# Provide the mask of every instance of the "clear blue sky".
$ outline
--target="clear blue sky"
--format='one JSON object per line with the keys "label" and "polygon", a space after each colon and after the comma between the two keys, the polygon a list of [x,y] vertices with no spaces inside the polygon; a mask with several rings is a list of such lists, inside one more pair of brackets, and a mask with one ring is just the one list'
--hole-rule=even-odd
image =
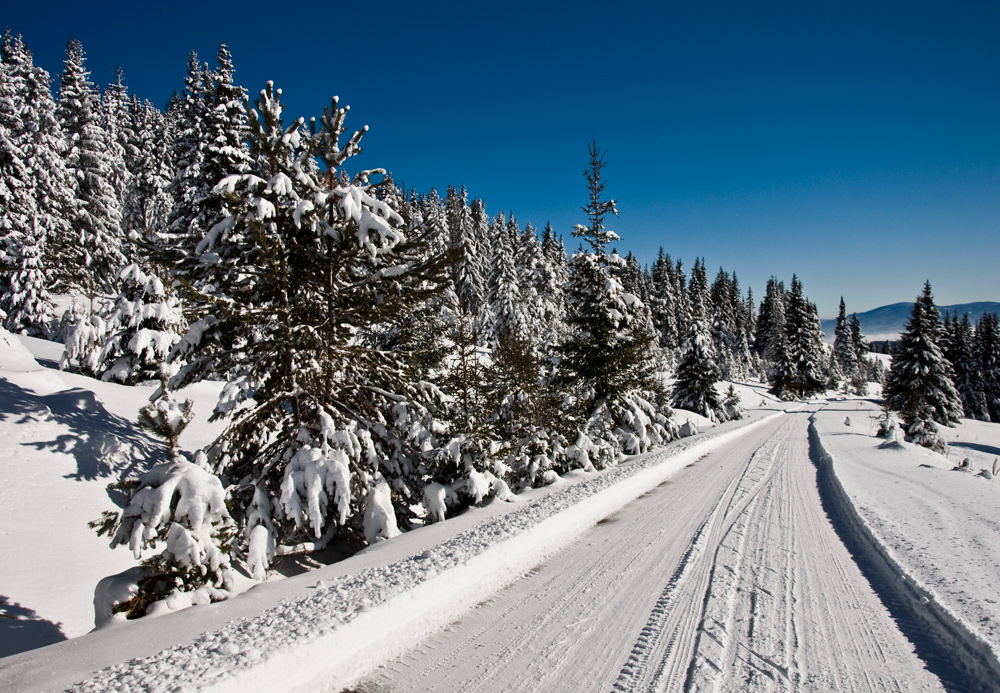
{"label": "clear blue sky", "polygon": [[695,256],[704,256],[712,276],[721,264],[760,296],[767,277],[799,275],[823,317],[833,316],[842,294],[851,312],[913,299],[929,277],[940,305],[1000,298],[1000,2],[707,2],[549,4],[477,2],[265,3],[249,0],[237,3],[166,2],[12,3],[0,20],[24,37],[37,62],[58,77],[67,38],[82,40],[94,82],[105,85],[121,63],[129,90],[162,106],[182,85],[189,50],[213,64],[219,42],[231,46],[239,82],[255,95],[269,78],[283,89],[290,117],[319,115],[334,93],[352,107],[348,127],[371,126],[358,167],[384,167],[417,191],[465,184],[471,196],[484,198],[490,213],[503,209],[540,228],[548,221],[566,237],[583,218],[585,149],[592,135],[607,149],[608,193],[619,201],[621,248],[650,263],[660,246],[690,269]]}

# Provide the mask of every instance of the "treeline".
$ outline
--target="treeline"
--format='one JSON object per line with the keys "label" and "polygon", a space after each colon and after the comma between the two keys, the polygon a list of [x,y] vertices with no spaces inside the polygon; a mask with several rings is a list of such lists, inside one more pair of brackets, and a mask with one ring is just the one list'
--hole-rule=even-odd
{"label": "treeline", "polygon": [[[604,153],[592,142],[586,167],[583,221],[572,233],[582,246],[570,257],[556,232],[520,225],[512,213],[488,216],[485,204],[459,188],[423,193],[402,190],[384,170],[346,172],[366,129],[347,135],[346,114],[336,99],[316,119],[286,119],[279,89],[268,83],[251,106],[224,45],[211,69],[191,54],[184,88],[163,111],[128,94],[121,71],[101,93],[92,86],[80,42],[70,41],[56,99],[20,37],[6,33],[0,73],[0,146],[3,268],[0,302],[7,330],[65,342],[64,363],[94,377],[129,384],[155,378],[162,383],[139,422],[166,442],[171,460],[122,485],[131,504],[96,524],[118,544],[167,546],[149,562],[132,611],[174,590],[216,599],[226,587],[233,554],[258,578],[281,555],[316,551],[338,538],[360,546],[495,496],[546,483],[572,468],[599,469],[676,437],[671,405],[690,409],[720,422],[742,415],[737,396],[718,392],[719,380],[761,377],[783,398],[804,397],[841,385],[862,393],[871,371],[855,331],[831,355],[822,347],[817,314],[796,277],[789,290],[773,278],[759,310],[733,274],[720,270],[711,283],[702,259],[688,273],[662,251],[651,269],[613,248],[620,239],[606,224],[618,212],[606,192]],[[190,460],[176,449],[179,432],[191,418],[190,404],[176,399],[176,390],[205,378],[225,383],[213,416],[229,422],[217,440]],[[53,293],[79,297],[63,315],[54,315]]]}

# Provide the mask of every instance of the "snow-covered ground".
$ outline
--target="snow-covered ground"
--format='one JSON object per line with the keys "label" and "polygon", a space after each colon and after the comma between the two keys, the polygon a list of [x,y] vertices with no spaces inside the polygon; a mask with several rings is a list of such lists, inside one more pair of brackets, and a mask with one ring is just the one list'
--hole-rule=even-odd
{"label": "snow-covered ground", "polygon": [[[903,601],[900,611],[948,656],[972,671],[975,677],[993,676],[992,683],[983,689],[1000,690],[1000,481],[988,479],[1000,454],[1000,425],[966,420],[956,427],[942,430],[951,447],[947,457],[907,443],[887,441],[873,436],[881,412],[871,401],[849,400],[827,404],[815,417],[814,425],[824,450],[832,460],[832,469],[861,521],[855,529],[875,551],[863,561],[885,564],[881,569],[892,574],[896,581],[886,584],[887,597]],[[970,459],[970,471],[954,471],[965,457]]]}
{"label": "snow-covered ground", "polygon": [[[162,452],[162,444],[150,438],[135,425],[138,409],[147,402],[151,388],[126,387],[52,369],[63,352],[60,344],[2,333],[0,347],[0,468],[3,480],[0,491],[0,597],[3,601],[0,623],[0,657],[88,633],[94,626],[93,594],[97,580],[136,565],[129,551],[113,550],[86,525],[106,510],[116,509],[106,487],[132,469],[143,469]],[[218,387],[206,382],[184,392],[201,412],[210,412],[218,395]],[[191,450],[205,444],[216,434],[220,425],[202,422],[185,432],[183,444]]]}
{"label": "snow-covered ground", "polygon": [[[348,684],[369,691],[436,687],[441,690],[537,690],[541,681],[553,689],[680,690],[687,686],[716,689],[933,690],[961,687],[990,690],[1000,639],[997,576],[1000,572],[1000,484],[975,475],[1000,456],[1000,426],[969,421],[948,432],[952,459],[906,445],[886,449],[873,435],[876,406],[865,400],[844,398],[789,405],[777,402],[755,384],[735,384],[751,420],[715,427],[695,414],[677,411],[678,421],[695,423],[703,433],[598,474],[572,473],[551,486],[527,491],[510,503],[494,502],[372,547],[348,560],[296,577],[264,583],[233,599],[91,633],[96,580],[135,564],[127,550],[113,551],[85,524],[114,505],[105,488],[132,465],[147,465],[161,449],[132,423],[151,390],[108,384],[51,369],[61,353],[57,344],[21,338],[0,345],[0,593],[5,599],[0,626],[1,686],[3,691],[213,688],[217,690],[336,690]],[[203,423],[218,391],[206,383],[183,393],[203,415],[186,431],[181,445],[190,451],[212,440],[219,426]],[[872,575],[876,553],[918,590],[916,601]],[[925,654],[941,641],[949,656],[969,660],[954,672]],[[926,639],[918,633],[921,605],[932,614],[936,630]],[[964,456],[971,459],[974,473],[950,471]],[[870,544],[868,554],[857,548],[859,536]]]}

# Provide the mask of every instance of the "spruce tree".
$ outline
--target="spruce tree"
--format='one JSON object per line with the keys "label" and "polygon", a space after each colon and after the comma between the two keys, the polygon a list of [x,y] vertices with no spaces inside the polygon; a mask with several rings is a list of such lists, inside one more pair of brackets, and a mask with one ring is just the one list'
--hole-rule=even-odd
{"label": "spruce tree", "polygon": [[675,303],[673,271],[673,264],[669,255],[665,254],[661,246],[657,259],[652,268],[651,279],[650,309],[654,325],[657,328],[660,348],[673,359],[673,354],[680,346],[675,309]]}
{"label": "spruce tree", "polygon": [[32,232],[22,237],[18,245],[9,279],[5,284],[5,291],[0,297],[0,309],[6,316],[4,327],[13,333],[45,338],[49,336],[53,315],[52,301],[47,288],[49,281],[43,270],[42,257],[44,237],[33,218]]}
{"label": "spruce tree", "polygon": [[473,212],[469,205],[467,193],[464,186],[459,190],[449,186],[445,200],[448,228],[450,233],[449,244],[456,257],[455,261],[451,268],[452,281],[464,315],[471,319],[476,319],[481,315],[485,298],[485,285],[483,251],[476,233]]}
{"label": "spruce tree", "polygon": [[788,384],[790,392],[799,397],[807,397],[824,391],[827,379],[824,377],[822,364],[824,357],[820,325],[815,306],[806,300],[801,282],[793,275],[786,319],[786,329],[791,379]]}
{"label": "spruce tree", "polygon": [[965,417],[985,421],[989,420],[989,412],[983,387],[984,381],[980,371],[981,363],[977,353],[976,334],[966,313],[959,322],[954,316],[945,319],[945,330],[948,334],[947,343],[943,351],[951,366],[954,374],[954,385],[961,398]]}
{"label": "spruce tree", "polygon": [[160,278],[143,270],[135,262],[123,267],[119,273],[121,291],[105,321],[106,335],[99,358],[99,365],[95,374],[103,379],[131,385],[143,380],[153,380],[159,376],[160,367],[178,341],[185,326],[178,301],[169,288]]}
{"label": "spruce tree", "polygon": [[937,435],[935,424],[950,426],[960,420],[963,411],[960,398],[953,385],[953,372],[939,345],[940,337],[940,314],[934,303],[929,280],[914,305],[911,316],[900,339],[898,351],[894,355],[884,388],[887,407],[900,413],[907,430],[909,439],[920,444],[937,449],[944,449],[944,444]]}
{"label": "spruce tree", "polygon": [[19,70],[12,49],[13,40],[8,33],[4,39],[3,63],[0,67],[0,310],[8,311],[13,301],[12,275],[21,257],[21,245],[32,242],[30,233],[37,215],[33,179],[24,145],[22,122],[23,100],[26,89],[24,82],[23,70]]}
{"label": "spruce tree", "polygon": [[195,249],[207,230],[199,214],[199,203],[207,197],[210,184],[203,172],[205,142],[206,94],[203,73],[196,53],[192,51],[189,55],[184,93],[170,111],[174,136],[171,145],[170,157],[174,163],[174,178],[167,191],[173,202],[158,253],[160,262],[166,266],[177,268],[185,261],[190,261],[194,256]]}
{"label": "spruce tree", "polygon": [[985,313],[977,323],[975,333],[975,350],[978,362],[978,369],[981,380],[981,389],[990,421],[1000,424],[1000,321],[995,313]]}
{"label": "spruce tree", "polygon": [[79,262],[74,266],[72,257],[64,261],[77,269],[71,283],[82,288],[91,300],[91,310],[99,293],[113,290],[118,269],[126,261],[122,249],[121,221],[118,193],[111,185],[112,167],[106,151],[106,135],[95,114],[95,100],[80,41],[73,39],[67,45],[65,67],[61,77],[57,110],[67,142],[66,165],[76,182],[75,197],[77,209],[72,228],[79,234]]}
{"label": "spruce tree", "polygon": [[697,318],[691,322],[691,330],[686,341],[677,367],[676,376],[672,397],[672,406],[695,412],[714,421],[726,420],[725,410],[716,387],[722,376],[721,371],[715,362],[713,345],[706,326],[702,319]]}
{"label": "spruce tree", "polygon": [[841,297],[838,315],[836,321],[834,334],[833,357],[842,375],[849,381],[858,367],[857,357],[852,339],[850,323],[846,313],[846,307],[843,297]]}
{"label": "spruce tree", "polygon": [[[872,379],[873,363],[867,356],[869,350],[864,336],[861,331],[860,321],[856,313],[852,313],[850,320],[850,328],[851,342],[855,356],[856,369],[851,378],[851,384],[856,394],[862,396],[868,393],[868,382]],[[882,362],[877,362],[880,366]]]}
{"label": "spruce tree", "polygon": [[423,470],[438,457],[440,424],[429,409],[443,403],[443,395],[431,384],[408,379],[399,354],[377,348],[379,331],[391,328],[412,303],[434,296],[443,281],[445,258],[422,259],[426,253],[406,241],[401,215],[378,196],[367,171],[344,183],[339,170],[359,150],[364,128],[342,141],[347,110],[334,102],[308,131],[303,120],[284,125],[279,91],[270,82],[260,95],[250,119],[253,171],[229,176],[215,187],[225,198],[231,216],[205,237],[204,252],[220,254],[208,278],[225,300],[202,294],[207,310],[174,351],[175,359],[189,361],[171,383],[175,386],[213,375],[229,380],[213,416],[232,419],[209,451],[214,466],[236,482],[230,493],[252,570],[260,575],[280,547],[311,542],[301,550],[318,550],[337,535],[363,542],[364,511],[372,490],[384,475],[392,487],[397,510],[406,513],[420,498]]}
{"label": "spruce tree", "polygon": [[654,412],[647,400],[662,389],[655,380],[655,333],[648,312],[639,298],[624,291],[619,279],[625,263],[617,254],[605,255],[606,244],[620,238],[604,226],[607,215],[616,213],[614,201],[603,198],[607,182],[603,181],[604,154],[593,141],[588,149],[590,160],[583,174],[587,182],[588,202],[582,209],[588,216],[589,225],[576,225],[574,236],[584,238],[591,250],[576,252],[571,261],[572,272],[567,291],[567,340],[561,345],[563,385],[572,391],[576,407],[570,423],[580,431],[569,455],[585,468],[616,463],[621,451],[638,452],[663,439],[665,418],[669,411]]}

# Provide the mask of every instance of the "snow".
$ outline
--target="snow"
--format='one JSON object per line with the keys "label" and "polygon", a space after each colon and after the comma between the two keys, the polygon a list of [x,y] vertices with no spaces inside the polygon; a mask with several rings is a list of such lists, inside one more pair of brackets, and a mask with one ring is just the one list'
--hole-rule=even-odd
{"label": "snow", "polygon": [[[443,519],[448,497],[458,491],[483,500],[483,506],[399,536],[385,481],[377,480],[367,493],[364,529],[371,547],[346,560],[294,578],[263,583],[225,602],[210,604],[208,591],[174,595],[150,609],[163,617],[123,623],[80,637],[94,626],[94,609],[129,598],[141,573],[128,551],[111,551],[85,524],[113,506],[104,487],[129,469],[154,473],[163,448],[131,424],[154,388],[120,386],[42,367],[58,360],[59,345],[0,332],[0,463],[6,482],[0,489],[0,593],[8,619],[0,619],[0,656],[0,689],[11,690],[260,689],[347,686],[376,674],[393,677],[390,662],[416,645],[440,662],[428,639],[489,611],[475,605],[516,598],[534,621],[509,620],[511,630],[528,624],[545,632],[524,630],[523,657],[535,657],[535,640],[545,640],[591,685],[589,666],[600,668],[603,688],[672,685],[735,686],[741,676],[820,689],[908,682],[907,689],[934,690],[938,687],[882,605],[888,591],[912,613],[931,613],[922,630],[971,681],[997,681],[1000,625],[996,578],[1000,563],[1000,485],[982,475],[1000,455],[1000,426],[970,420],[940,431],[951,447],[948,457],[898,441],[888,448],[875,434],[880,411],[870,400],[839,398],[792,405],[777,402],[756,384],[734,384],[751,418],[718,426],[693,413],[676,410],[674,420],[703,432],[605,470],[546,475],[547,486],[512,495],[486,473],[472,473],[460,489],[432,484],[424,495],[429,517]],[[662,535],[674,567],[647,571],[619,605],[621,624],[578,631],[587,655],[569,653],[562,641],[580,628],[573,619],[555,627],[547,604],[512,588],[538,576],[563,574],[585,595],[604,577],[584,565],[595,527],[615,527],[621,517],[656,507],[669,521],[643,517],[631,535],[609,536],[609,547],[635,547],[638,555],[661,555],[642,543]],[[287,480],[305,524],[351,480],[335,474],[339,448],[305,449]],[[518,637],[495,620],[484,649],[460,658],[512,677],[503,688],[520,689],[514,670],[533,671],[500,636]],[[221,386],[205,382],[177,394],[194,400],[199,415],[182,436],[181,447],[191,451],[212,440],[222,424],[205,423]],[[849,548],[861,537],[895,578],[891,585],[858,581],[856,561],[824,523],[828,507],[836,508],[834,524]],[[262,566],[273,552],[266,499],[250,529],[250,565]],[[584,619],[607,598],[576,596],[560,618]],[[800,493],[808,484],[815,461],[824,505]],[[566,677],[562,661],[540,657],[536,665]],[[818,594],[837,608],[820,618],[811,599]],[[611,576],[639,558],[607,558]],[[603,639],[599,656],[586,640],[604,632],[626,643]],[[681,494],[651,505],[635,501],[653,494]],[[882,667],[862,664],[873,650],[885,653]],[[753,659],[756,674],[742,658],[748,647],[769,659]],[[693,493],[712,484],[728,501]],[[747,465],[733,477],[716,459]],[[582,463],[592,441],[575,442]],[[780,634],[794,622],[799,643]],[[70,637],[74,642],[13,654]],[[807,414],[812,412],[812,440],[805,442]],[[172,548],[183,557],[185,542],[178,534]],[[968,457],[970,472],[952,471]]]}
{"label": "snow", "polygon": [[[0,487],[0,597],[5,598],[4,614],[17,614],[17,621],[0,617],[0,656],[82,635],[94,628],[94,589],[101,579],[133,567],[136,563],[128,551],[109,549],[107,538],[98,537],[86,524],[116,506],[106,487],[123,473],[157,458],[162,446],[133,425],[140,407],[147,403],[153,388],[120,386],[53,369],[62,354],[62,344],[28,337],[15,337],[0,329],[0,467],[5,481]],[[206,383],[182,391],[182,396],[194,399],[202,419],[182,436],[182,446],[190,450],[213,440],[222,424],[209,424],[204,421],[218,394],[218,384]]]}
{"label": "snow", "polygon": [[[32,664],[47,651],[40,650],[5,659],[0,667],[0,682],[35,681],[16,685],[34,688],[37,676],[58,678],[62,687],[82,679],[96,667],[119,665],[113,673],[105,673],[123,687],[136,676],[179,677],[184,681],[202,680],[207,670],[251,676],[256,685],[262,672],[249,666],[271,650],[273,642],[288,641],[283,655],[268,656],[268,671],[275,676],[292,657],[307,675],[315,674],[306,651],[342,642],[345,661],[374,632],[393,633],[400,643],[409,641],[386,628],[392,610],[392,628],[414,633],[414,638],[433,629],[518,575],[606,514],[698,456],[698,439],[690,439],[658,454],[643,456],[603,474],[570,473],[556,484],[517,495],[512,503],[493,501],[482,510],[382,542],[349,560],[302,577],[263,585],[232,601],[190,609],[154,621],[145,619],[73,641],[75,655],[60,654],[60,672]],[[65,605],[52,613],[68,613],[68,603],[78,604],[74,636],[84,633],[93,617],[90,607],[93,588],[101,578],[135,566],[127,552],[113,552],[84,525],[109,504],[92,496],[78,513],[79,541],[89,540],[87,560],[79,556],[74,562],[93,564],[66,586],[62,564],[74,556],[61,544],[44,570],[36,563],[23,571],[29,575],[43,573],[52,577],[49,590],[66,595]],[[92,381],[67,373],[61,376],[69,381],[86,382],[116,402],[115,409],[136,411],[151,389],[125,387]],[[5,571],[2,587],[21,603],[61,602],[27,589],[26,580],[14,585]],[[238,646],[240,654],[220,669],[213,656],[201,657],[204,652],[221,652]],[[151,656],[163,651],[156,663],[143,667],[145,674],[123,663],[135,656]],[[412,624],[398,617],[401,603],[421,612]],[[329,588],[313,595],[317,579],[323,580]],[[195,646],[174,643],[192,643],[203,633],[213,633]],[[330,607],[317,611],[316,599],[323,599]],[[65,515],[61,516],[58,531],[65,535]],[[91,486],[102,491],[107,477]],[[104,410],[96,396],[91,403]],[[233,625],[222,629],[223,624],[236,618]]]}
{"label": "snow", "polygon": [[[952,447],[948,457],[897,439],[888,444],[874,435],[881,412],[866,399],[829,403],[815,418],[815,426],[823,446],[832,459],[834,472],[861,520],[861,528],[902,583],[909,583],[921,602],[930,628],[952,631],[945,637],[959,642],[948,655],[964,660],[969,652],[982,652],[968,666],[992,671],[993,677],[1000,677],[1000,600],[996,583],[1000,562],[1000,486],[976,474],[981,470],[990,470],[1000,451],[1000,426],[966,419],[955,428],[940,428]],[[971,462],[971,473],[952,470],[966,458]],[[845,412],[853,420],[850,428],[844,425]]]}

